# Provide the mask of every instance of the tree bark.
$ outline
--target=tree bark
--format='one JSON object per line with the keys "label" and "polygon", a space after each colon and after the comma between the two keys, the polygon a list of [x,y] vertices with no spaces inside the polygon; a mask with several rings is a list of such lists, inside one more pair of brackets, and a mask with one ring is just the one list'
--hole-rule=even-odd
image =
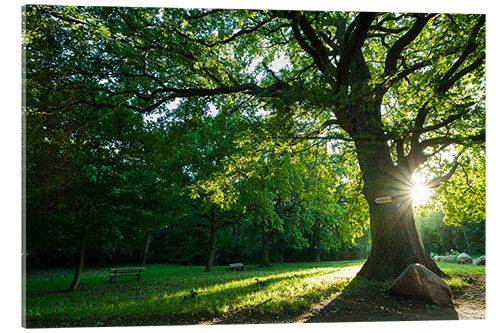
{"label": "tree bark", "polygon": [[[441,277],[446,276],[429,256],[424,249],[416,228],[412,210],[411,187],[410,175],[397,167],[392,161],[387,145],[381,141],[356,143],[359,162],[363,176],[364,183],[363,194],[368,202],[370,214],[370,229],[372,237],[372,248],[368,258],[358,275],[369,279],[382,281],[397,278],[402,271],[410,264],[418,262]],[[392,201],[388,203],[377,204],[374,199],[390,196]]]}
{"label": "tree bark", "polygon": [[80,244],[78,254],[78,262],[73,279],[71,284],[68,288],[67,291],[73,291],[77,289],[79,285],[80,281],[81,274],[83,270],[86,247],[86,243],[87,233],[85,229],[81,231],[80,238]]}

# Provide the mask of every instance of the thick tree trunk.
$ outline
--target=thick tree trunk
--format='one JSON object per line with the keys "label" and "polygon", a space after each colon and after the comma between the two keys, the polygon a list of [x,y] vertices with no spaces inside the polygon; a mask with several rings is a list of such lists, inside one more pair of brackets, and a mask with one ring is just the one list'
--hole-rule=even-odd
{"label": "thick tree trunk", "polygon": [[[385,144],[374,145],[376,144],[357,143],[358,157],[363,175],[364,184],[363,193],[369,205],[370,217],[370,227],[372,239],[372,247],[370,255],[358,275],[366,278],[383,281],[396,278],[409,264],[420,263],[441,277],[446,276],[425,251],[416,228],[412,210],[411,187],[410,177],[394,165]],[[391,197],[391,202],[385,203],[376,203],[376,199],[381,197]]]}
{"label": "thick tree trunk", "polygon": [[411,199],[409,202],[401,203],[394,202],[389,204],[378,205],[374,203],[369,203],[370,209],[370,226],[372,237],[372,248],[369,257],[359,273],[359,275],[370,279],[379,280],[395,279],[410,263],[420,263],[441,277],[446,276],[439,268],[425,251],[421,243],[416,229],[411,206]]}
{"label": "thick tree trunk", "polygon": [[80,281],[81,274],[83,270],[84,265],[84,261],[86,248],[86,243],[87,233],[84,229],[81,233],[80,238],[80,244],[78,254],[78,262],[73,279],[71,284],[68,288],[67,291],[73,291],[77,289],[79,285]]}
{"label": "thick tree trunk", "polygon": [[270,267],[271,265],[269,259],[269,239],[270,237],[269,232],[267,232],[263,227],[262,234],[262,256],[263,254],[262,261],[262,265],[265,267]]}
{"label": "thick tree trunk", "polygon": [[211,220],[210,231],[210,238],[209,253],[207,265],[205,270],[208,272],[212,271],[213,266],[215,258],[216,250],[216,223],[215,218]]}

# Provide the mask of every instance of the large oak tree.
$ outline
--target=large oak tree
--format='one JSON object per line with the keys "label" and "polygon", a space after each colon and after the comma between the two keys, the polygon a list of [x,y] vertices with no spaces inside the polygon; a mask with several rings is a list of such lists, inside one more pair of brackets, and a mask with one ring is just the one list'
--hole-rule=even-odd
{"label": "large oak tree", "polygon": [[[312,143],[330,140],[340,147],[347,147],[355,151],[363,183],[363,194],[369,206],[372,241],[371,254],[359,274],[365,277],[382,280],[396,277],[408,264],[419,262],[443,277],[442,273],[422,247],[415,227],[410,193],[413,175],[419,168],[432,166],[437,177],[428,180],[428,186],[435,187],[449,179],[459,167],[462,157],[485,142],[485,15],[474,15],[411,13],[327,12],[272,10],[173,9],[158,8],[30,7],[27,11],[43,23],[60,26],[58,33],[74,41],[64,46],[61,62],[36,74],[78,79],[81,95],[67,102],[84,107],[106,109],[112,112],[160,113],[174,121],[185,121],[210,111],[210,105],[229,107],[229,113],[264,114],[273,126],[272,136],[287,141],[292,150],[297,141],[307,140]],[[376,198],[389,196],[391,203],[377,204]],[[167,107],[172,100],[176,107]]]}

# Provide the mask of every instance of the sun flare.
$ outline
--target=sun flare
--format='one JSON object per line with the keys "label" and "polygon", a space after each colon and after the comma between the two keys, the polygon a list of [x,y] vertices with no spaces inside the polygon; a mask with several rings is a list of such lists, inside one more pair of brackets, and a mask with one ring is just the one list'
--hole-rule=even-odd
{"label": "sun flare", "polygon": [[412,199],[414,204],[419,204],[423,205],[426,204],[431,195],[431,191],[425,184],[421,183],[416,183],[418,184],[414,184],[411,191],[412,195]]}

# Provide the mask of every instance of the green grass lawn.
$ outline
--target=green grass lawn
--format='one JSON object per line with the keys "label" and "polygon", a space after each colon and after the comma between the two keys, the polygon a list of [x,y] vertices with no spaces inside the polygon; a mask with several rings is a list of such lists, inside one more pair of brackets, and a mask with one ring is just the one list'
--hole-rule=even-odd
{"label": "green grass lawn", "polygon": [[449,285],[451,289],[459,289],[469,286],[470,282],[468,275],[473,274],[485,274],[485,266],[479,266],[472,264],[466,264],[462,265],[455,263],[441,262],[437,262],[438,266],[446,273],[451,277],[445,278],[445,282]]}
{"label": "green grass lawn", "polygon": [[[182,315],[212,316],[240,310],[273,313],[303,310],[320,301],[342,291],[354,277],[364,261],[339,261],[337,262],[275,264],[270,268],[258,268],[254,265],[248,265],[246,271],[228,272],[225,266],[215,267],[213,272],[204,272],[204,266],[149,265],[140,281],[136,281],[136,276],[118,277],[112,284],[107,281],[108,268],[87,270],[82,277],[80,290],[73,292],[64,292],[73,278],[70,270],[59,270],[35,271],[28,274],[26,282],[26,320],[56,320],[72,321],[84,319],[100,320],[126,318],[140,318],[157,315],[167,316]],[[468,273],[484,273],[485,268],[472,265],[461,265],[449,263],[437,263],[445,272],[453,276],[448,281],[451,287],[462,288],[467,282],[462,276]]]}
{"label": "green grass lawn", "polygon": [[485,266],[479,266],[472,264],[461,264],[445,262],[437,262],[438,266],[446,273],[452,275],[476,274],[485,274],[485,270],[486,270]]}
{"label": "green grass lawn", "polygon": [[228,311],[247,309],[264,312],[275,313],[281,312],[285,308],[293,311],[305,308],[343,289],[354,276],[361,266],[363,261],[341,261],[335,262],[284,264],[276,264],[269,268],[257,269],[256,265],[247,265],[246,271],[228,272],[225,267],[214,267],[213,272],[205,272],[203,266],[149,265],[140,281],[136,281],[135,275],[119,277],[112,283],[108,282],[107,269],[87,271],[81,279],[82,286],[80,290],[73,292],[63,292],[72,279],[71,271],[39,271],[28,274],[26,284],[26,319],[52,319],[77,320],[86,318],[101,319],[124,317],[142,317],[146,315],[185,315],[222,314]]}

